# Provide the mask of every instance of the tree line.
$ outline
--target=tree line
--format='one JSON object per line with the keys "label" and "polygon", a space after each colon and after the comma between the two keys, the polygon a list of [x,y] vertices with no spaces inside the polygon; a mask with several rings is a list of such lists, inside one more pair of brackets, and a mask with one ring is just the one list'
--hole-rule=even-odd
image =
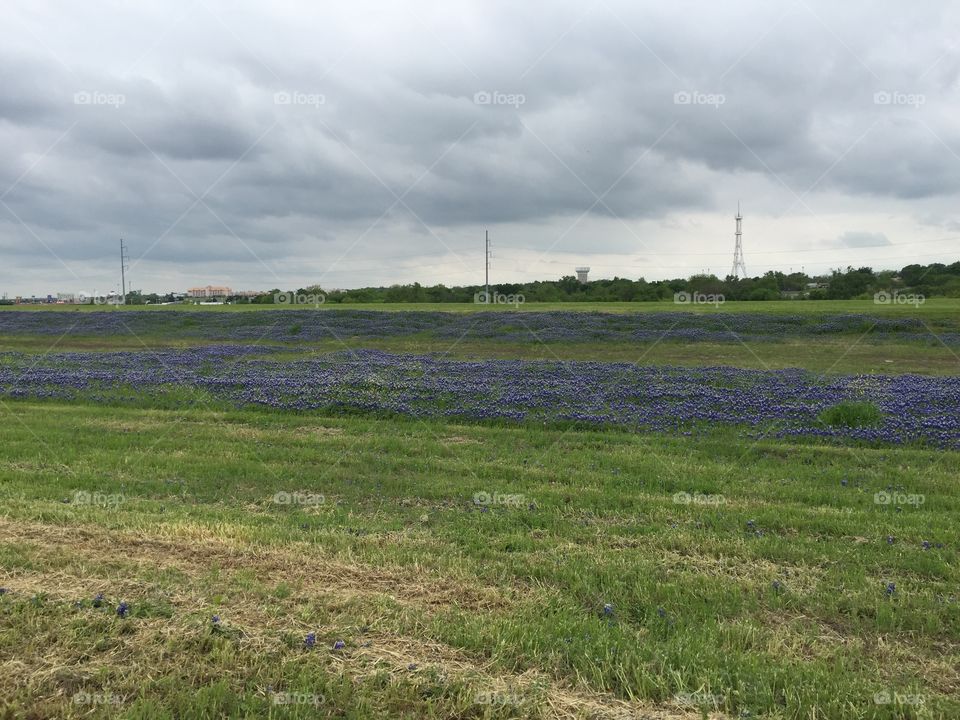
{"label": "tree line", "polygon": [[[900,270],[875,271],[869,267],[837,269],[827,275],[810,276],[800,272],[787,274],[773,270],[758,277],[737,279],[731,276],[722,279],[712,275],[695,275],[685,279],[649,281],[624,278],[600,279],[581,283],[574,275],[552,280],[491,285],[491,292],[508,298],[521,296],[525,302],[620,302],[673,300],[678,293],[721,296],[726,300],[768,301],[787,298],[801,300],[870,298],[880,292],[921,295],[927,297],[960,297],[960,262],[951,264],[909,265]],[[442,284],[430,286],[414,283],[384,287],[370,287],[347,290],[324,290],[316,286],[297,289],[294,294],[307,296],[322,293],[327,303],[465,303],[483,301],[484,285],[448,287]],[[262,304],[275,304],[280,290],[276,289],[247,301]]]}

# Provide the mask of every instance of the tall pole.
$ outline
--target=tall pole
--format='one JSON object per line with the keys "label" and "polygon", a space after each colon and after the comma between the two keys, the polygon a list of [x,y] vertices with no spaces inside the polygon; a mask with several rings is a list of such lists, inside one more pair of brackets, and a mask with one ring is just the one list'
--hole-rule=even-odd
{"label": "tall pole", "polygon": [[485,294],[486,302],[490,303],[489,284],[490,254],[489,237],[489,233],[487,229],[485,232]]}
{"label": "tall pole", "polygon": [[121,304],[126,304],[126,294],[125,275],[126,265],[125,250],[122,237],[120,243],[121,270],[122,292]]}

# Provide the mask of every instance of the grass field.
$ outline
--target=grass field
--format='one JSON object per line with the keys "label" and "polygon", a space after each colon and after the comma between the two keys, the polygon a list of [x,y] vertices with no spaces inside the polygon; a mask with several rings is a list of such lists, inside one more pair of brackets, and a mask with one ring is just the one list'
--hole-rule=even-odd
{"label": "grass field", "polygon": [[[465,313],[509,310],[521,312],[555,311],[578,312],[644,313],[681,311],[700,313],[728,312],[733,313],[859,313],[888,316],[957,317],[960,313],[960,298],[928,298],[921,305],[875,302],[871,299],[800,301],[731,301],[717,305],[706,303],[678,304],[672,301],[654,302],[527,302],[514,305],[442,303],[308,304],[305,308],[332,311],[349,309],[374,310],[391,312],[406,311],[429,311]],[[286,304],[263,305],[251,304],[217,305],[151,305],[108,306],[89,305],[0,305],[0,311],[27,311],[46,312],[67,310],[73,312],[128,312],[142,310],[166,312],[188,309],[197,312],[253,312],[283,309],[290,310],[303,309],[304,306]]]}
{"label": "grass field", "polygon": [[[12,332],[0,311],[0,349],[19,365],[0,395],[0,680],[3,717],[542,718],[960,718],[960,498],[956,493],[960,453],[908,440],[898,444],[774,437],[773,429],[714,424],[695,434],[407,416],[230,406],[200,386],[173,389],[161,398],[134,373],[128,402],[103,402],[101,390],[82,389],[71,401],[43,392],[42,377],[77,379],[53,358],[65,349],[91,354],[207,343],[166,331],[155,336],[49,336]],[[351,347],[462,357],[779,368],[800,366],[820,373],[913,372],[947,378],[957,375],[957,349],[944,343],[847,335],[773,342],[524,342],[466,337],[457,341],[420,336],[283,342],[276,363]],[[744,302],[750,312],[818,305],[819,312],[880,314],[876,306]],[[956,321],[957,302],[929,302],[915,311],[932,324]],[[391,381],[373,371],[362,392]]]}

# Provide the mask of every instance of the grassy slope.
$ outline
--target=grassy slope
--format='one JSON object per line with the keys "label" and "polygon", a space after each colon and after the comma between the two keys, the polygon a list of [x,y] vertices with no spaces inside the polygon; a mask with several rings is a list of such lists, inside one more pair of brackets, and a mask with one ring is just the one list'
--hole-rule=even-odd
{"label": "grassy slope", "polygon": [[[956,478],[960,455],[905,449],[843,449],[724,437],[692,439],[611,433],[449,425],[190,409],[169,411],[5,402],[0,457],[0,563],[9,592],[0,599],[0,681],[10,717],[183,717],[317,717],[313,705],[274,705],[272,691],[324,696],[321,715],[360,717],[689,717],[677,695],[717,701],[724,712],[788,718],[914,718],[915,706],[875,704],[877,691],[921,694],[929,717],[960,717],[960,623]],[[921,507],[876,505],[873,494],[891,485],[926,496]],[[473,508],[475,492],[523,494],[519,507]],[[132,617],[122,620],[89,604],[96,592],[131,603]],[[275,504],[277,491],[322,493],[324,503],[309,507]],[[676,504],[678,491],[724,496],[724,504]],[[63,503],[80,489],[116,507]],[[302,638],[313,629],[318,647],[305,651]],[[224,620],[222,632],[209,627],[214,612]],[[922,550],[923,540],[945,543],[944,549]],[[103,704],[77,705],[77,693]]]}

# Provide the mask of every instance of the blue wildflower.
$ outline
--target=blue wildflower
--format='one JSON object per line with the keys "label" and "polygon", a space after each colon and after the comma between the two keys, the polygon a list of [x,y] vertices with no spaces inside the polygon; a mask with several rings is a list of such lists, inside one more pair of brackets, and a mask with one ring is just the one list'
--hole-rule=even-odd
{"label": "blue wildflower", "polygon": [[128,603],[124,601],[119,604],[116,610],[116,614],[121,618],[126,618],[129,612],[129,607]]}
{"label": "blue wildflower", "polygon": [[219,615],[213,615],[211,621],[213,626],[219,626],[221,623],[221,619]]}
{"label": "blue wildflower", "polygon": [[613,615],[613,608],[612,604],[608,603],[603,605],[603,611],[604,615],[610,616]]}
{"label": "blue wildflower", "polygon": [[334,644],[333,649],[336,650],[340,650],[344,648],[346,643],[342,640],[337,640]]}
{"label": "blue wildflower", "polygon": [[886,587],[886,594],[888,595],[892,595],[896,590],[896,586],[894,582],[889,582]]}
{"label": "blue wildflower", "polygon": [[93,607],[101,607],[104,601],[104,593],[98,593],[93,600]]}
{"label": "blue wildflower", "polygon": [[306,648],[311,649],[315,646],[316,642],[316,635],[314,632],[310,632],[305,636],[304,644]]}
{"label": "blue wildflower", "polygon": [[895,541],[895,537],[891,535],[892,536],[887,536],[887,538],[886,540],[888,544],[893,544]]}

